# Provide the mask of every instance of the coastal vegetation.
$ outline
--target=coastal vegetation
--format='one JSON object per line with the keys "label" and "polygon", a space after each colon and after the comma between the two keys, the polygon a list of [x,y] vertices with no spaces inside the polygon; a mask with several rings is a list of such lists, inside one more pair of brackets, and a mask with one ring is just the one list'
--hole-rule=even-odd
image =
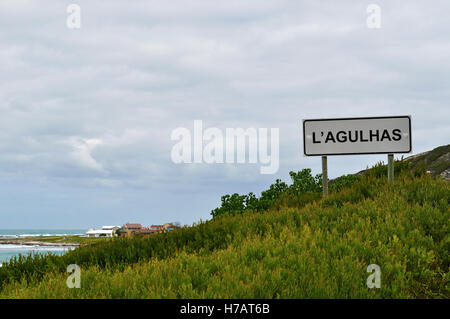
{"label": "coastal vegetation", "polygon": [[[321,175],[312,176],[309,169],[290,173],[291,184],[278,180],[258,197],[252,193],[245,195],[233,194],[222,197],[221,206],[211,212],[213,219],[167,233],[99,241],[73,250],[62,256],[48,255],[18,256],[0,268],[0,298],[449,298],[450,235],[449,182],[427,173],[424,166],[411,168],[411,161],[400,160],[395,163],[396,174],[393,185],[387,182],[385,165],[381,162],[359,175],[347,175],[330,182],[329,197],[321,197]],[[71,263],[81,266],[81,289],[70,289],[66,286],[67,268]],[[369,264],[378,264],[381,269],[381,289],[369,289],[366,284]]]}

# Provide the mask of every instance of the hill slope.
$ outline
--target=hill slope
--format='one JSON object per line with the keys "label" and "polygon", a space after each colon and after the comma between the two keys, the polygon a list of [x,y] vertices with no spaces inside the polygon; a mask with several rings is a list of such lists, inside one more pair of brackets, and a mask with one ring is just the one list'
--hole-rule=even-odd
{"label": "hill slope", "polygon": [[[296,187],[286,189],[268,210],[258,212],[249,208],[234,215],[224,213],[206,222],[169,233],[142,238],[120,239],[80,248],[63,256],[31,257],[18,260],[0,269],[0,298],[273,298],[449,298],[450,233],[449,184],[428,174],[407,168],[406,162],[397,163],[398,169],[394,185],[387,184],[384,167],[378,165],[350,183],[337,182],[327,198],[322,198],[312,191],[299,192]],[[68,289],[66,267],[73,263],[80,265],[82,272],[82,289]],[[377,264],[381,269],[381,289],[369,289],[365,283],[368,277],[367,266]]]}
{"label": "hill slope", "polygon": [[446,180],[450,180],[450,144],[443,146],[439,147],[427,152],[422,153],[406,158],[406,160],[410,162],[412,168],[417,168],[422,167],[426,169],[430,173],[434,176],[438,176]]}

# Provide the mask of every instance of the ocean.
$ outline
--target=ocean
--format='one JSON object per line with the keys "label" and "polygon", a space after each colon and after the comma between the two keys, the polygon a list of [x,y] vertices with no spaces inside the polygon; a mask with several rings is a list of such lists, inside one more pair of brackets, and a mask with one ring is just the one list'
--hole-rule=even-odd
{"label": "ocean", "polygon": [[[0,244],[0,267],[3,262],[8,261],[10,258],[19,254],[26,255],[30,253],[37,254],[46,254],[48,253],[63,254],[72,248],[70,247],[35,246],[8,244]],[[85,234],[86,230],[84,229],[44,229],[0,229],[0,239],[10,239],[12,240],[20,238],[29,237],[52,236],[77,235]]]}

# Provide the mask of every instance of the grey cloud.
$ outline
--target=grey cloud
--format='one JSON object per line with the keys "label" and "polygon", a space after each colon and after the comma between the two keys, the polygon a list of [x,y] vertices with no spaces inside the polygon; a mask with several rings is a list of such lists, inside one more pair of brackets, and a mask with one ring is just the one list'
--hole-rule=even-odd
{"label": "grey cloud", "polygon": [[[317,159],[302,157],[300,122],[302,118],[410,114],[413,118],[414,152],[420,152],[448,142],[450,46],[447,41],[450,24],[443,13],[450,8],[448,1],[434,1],[433,5],[420,1],[378,1],[382,9],[382,29],[370,30],[366,28],[366,8],[370,1],[231,1],[223,2],[202,0],[191,2],[181,1],[78,1],[82,11],[82,26],[80,30],[68,30],[66,23],[68,1],[1,1],[0,8],[0,174],[11,187],[8,193],[20,198],[20,189],[24,189],[24,203],[15,203],[4,196],[5,212],[0,212],[0,221],[10,217],[11,224],[20,227],[21,215],[34,219],[43,216],[42,224],[54,222],[55,227],[64,227],[66,219],[72,221],[77,212],[81,219],[75,224],[89,226],[91,222],[108,223],[108,215],[113,221],[139,219],[143,222],[157,222],[167,218],[179,219],[184,223],[206,218],[225,192],[260,192],[278,177],[288,180],[288,171],[310,166],[317,174],[321,166]],[[195,119],[202,119],[206,127],[280,127],[280,171],[274,176],[259,175],[259,165],[176,165],[170,161],[171,131],[179,126],[191,129]],[[338,157],[330,159],[330,177],[357,171],[385,157],[379,155],[346,158]],[[44,188],[53,194],[40,200]]]}

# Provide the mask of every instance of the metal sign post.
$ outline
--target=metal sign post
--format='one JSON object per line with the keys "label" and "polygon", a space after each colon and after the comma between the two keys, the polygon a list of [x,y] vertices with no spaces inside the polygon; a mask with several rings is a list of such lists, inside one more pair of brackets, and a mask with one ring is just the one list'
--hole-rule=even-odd
{"label": "metal sign post", "polygon": [[388,182],[391,183],[393,182],[394,176],[394,158],[393,154],[388,154]]}
{"label": "metal sign post", "polygon": [[327,162],[327,156],[322,156],[322,178],[323,194],[324,196],[328,196],[328,181]]}

